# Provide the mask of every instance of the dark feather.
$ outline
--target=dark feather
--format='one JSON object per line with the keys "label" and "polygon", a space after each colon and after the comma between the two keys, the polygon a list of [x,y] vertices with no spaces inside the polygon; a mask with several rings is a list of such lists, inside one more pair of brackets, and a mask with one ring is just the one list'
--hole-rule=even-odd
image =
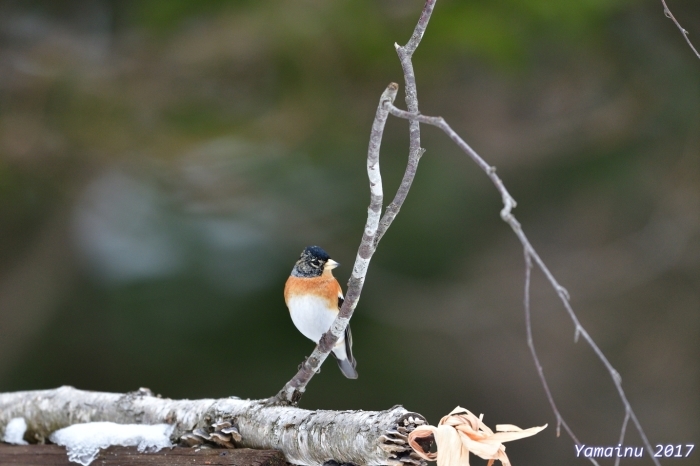
{"label": "dark feather", "polygon": [[346,352],[348,359],[354,369],[356,366],[356,361],[352,353],[352,346],[353,344],[351,330],[349,324],[345,330],[345,340]]}

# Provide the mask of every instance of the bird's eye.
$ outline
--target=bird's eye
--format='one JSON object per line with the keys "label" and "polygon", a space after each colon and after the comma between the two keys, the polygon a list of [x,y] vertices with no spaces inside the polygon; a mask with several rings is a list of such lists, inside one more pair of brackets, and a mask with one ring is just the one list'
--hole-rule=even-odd
{"label": "bird's eye", "polygon": [[320,264],[318,260],[313,260],[311,263],[312,267],[317,268],[321,265]]}

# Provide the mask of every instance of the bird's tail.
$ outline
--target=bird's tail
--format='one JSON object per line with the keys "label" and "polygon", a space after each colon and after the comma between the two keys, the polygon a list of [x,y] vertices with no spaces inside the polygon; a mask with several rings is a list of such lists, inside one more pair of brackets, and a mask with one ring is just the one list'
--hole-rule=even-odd
{"label": "bird's tail", "polygon": [[349,324],[345,331],[344,347],[342,346],[337,347],[331,352],[336,360],[342,373],[349,379],[358,379],[358,374],[355,368],[356,366],[356,361],[352,353],[352,336]]}
{"label": "bird's tail", "polygon": [[349,359],[342,359],[333,352],[332,353],[336,360],[340,369],[344,376],[350,379],[358,379],[358,374],[353,363],[355,362],[353,359],[352,363]]}

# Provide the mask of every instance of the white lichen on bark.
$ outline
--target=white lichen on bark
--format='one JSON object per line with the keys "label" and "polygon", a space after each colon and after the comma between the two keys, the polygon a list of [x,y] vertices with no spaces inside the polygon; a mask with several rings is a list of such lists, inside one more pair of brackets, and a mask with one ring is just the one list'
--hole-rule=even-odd
{"label": "white lichen on bark", "polygon": [[402,438],[415,427],[424,423],[423,417],[398,406],[386,411],[310,411],[288,406],[270,406],[263,400],[243,400],[236,398],[189,400],[172,400],[155,396],[147,389],[124,394],[84,391],[65,386],[57,389],[19,392],[0,394],[0,439],[4,435],[6,427],[11,419],[20,417],[25,419],[27,426],[27,436],[37,443],[43,443],[54,431],[77,423],[109,421],[124,424],[155,424],[166,423],[174,426],[171,439],[175,444],[194,430],[211,431],[213,425],[229,422],[237,427],[241,439],[233,442],[238,447],[281,450],[289,462],[302,465],[319,466],[328,460],[368,465],[401,464],[416,464],[420,461],[407,444],[401,444]]}

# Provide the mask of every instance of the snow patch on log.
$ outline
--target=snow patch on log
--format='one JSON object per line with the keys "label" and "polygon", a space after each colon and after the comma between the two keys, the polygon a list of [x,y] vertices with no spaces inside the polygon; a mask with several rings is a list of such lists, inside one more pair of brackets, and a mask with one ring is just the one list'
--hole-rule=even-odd
{"label": "snow patch on log", "polygon": [[132,424],[118,424],[111,422],[92,422],[72,425],[56,431],[50,435],[49,439],[54,443],[66,447],[69,460],[87,466],[95,460],[99,454],[100,450],[113,446],[136,446],[139,452],[154,452],[166,448],[170,448],[174,446],[169,440],[174,427],[167,424],[146,425]]}
{"label": "snow patch on log", "polygon": [[3,439],[4,442],[16,445],[27,445],[28,443],[23,438],[25,433],[27,429],[27,423],[23,417],[18,417],[10,420],[7,425]]}
{"label": "snow patch on log", "polygon": [[386,465],[397,466],[421,465],[423,461],[406,442],[407,435],[426,420],[422,416],[397,406],[385,411],[310,411],[294,407],[270,404],[268,400],[242,400],[234,397],[221,399],[175,400],[160,397],[145,389],[123,394],[85,391],[65,386],[56,389],[8,393],[0,393],[0,436],[4,434],[11,419],[23,416],[27,425],[25,436],[31,443],[44,443],[56,431],[71,425],[90,422],[108,422],[145,425],[166,424],[173,426],[170,436],[171,442],[189,446],[210,445],[282,451],[288,462],[309,466],[321,466],[328,460],[372,466]]}

